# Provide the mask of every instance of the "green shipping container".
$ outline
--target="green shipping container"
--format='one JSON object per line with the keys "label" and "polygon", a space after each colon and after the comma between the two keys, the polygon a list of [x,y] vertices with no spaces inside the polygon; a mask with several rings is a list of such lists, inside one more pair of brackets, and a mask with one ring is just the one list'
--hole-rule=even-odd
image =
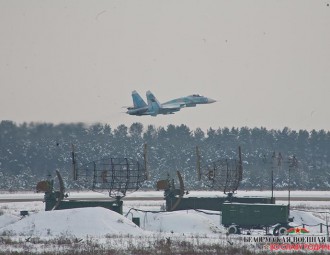
{"label": "green shipping container", "polygon": [[288,221],[288,217],[289,213],[287,205],[263,204],[257,204],[235,203],[224,203],[222,206],[222,217],[221,222],[226,228],[232,225],[236,225],[243,228],[260,228],[274,225],[278,223],[282,225],[287,225]]}

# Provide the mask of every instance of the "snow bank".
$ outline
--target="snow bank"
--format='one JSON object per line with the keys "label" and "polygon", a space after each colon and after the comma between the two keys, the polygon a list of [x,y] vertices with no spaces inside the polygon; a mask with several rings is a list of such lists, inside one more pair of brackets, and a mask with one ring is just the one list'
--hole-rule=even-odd
{"label": "snow bank", "polygon": [[[221,225],[220,227],[220,216],[212,216],[217,218],[217,224],[209,217],[202,215],[202,213],[191,210],[187,210],[185,211],[166,212],[154,213],[143,213],[139,212],[138,214],[141,219],[141,227],[146,230],[156,232],[164,232],[192,234],[208,234],[221,233],[225,231]],[[137,212],[134,212],[134,216],[136,216]]]}
{"label": "snow bank", "polygon": [[308,212],[295,210],[291,210],[290,212],[290,216],[295,218],[294,219],[293,224],[290,225],[295,225],[299,226],[304,224],[310,226],[319,225],[320,223],[325,224],[325,221],[315,216],[314,216],[312,212]]}
{"label": "snow bank", "polygon": [[40,212],[26,217],[19,221],[10,225],[0,229],[0,233],[6,231],[15,235],[28,236],[48,237],[55,236],[68,236],[83,237],[87,235],[92,236],[117,235],[143,235],[144,231],[128,219],[117,213],[107,209],[99,207],[93,208],[85,208],[62,210]]}
{"label": "snow bank", "polygon": [[220,226],[220,216],[209,216],[193,210],[184,211],[152,213],[134,212],[134,217],[140,217],[141,228],[137,227],[131,220],[110,210],[99,207],[95,208],[81,208],[65,210],[47,211],[36,213],[19,220],[19,217],[8,220],[2,220],[0,233],[10,233],[17,236],[51,237],[64,236],[71,236],[80,237],[91,236],[98,237],[108,235],[131,235],[135,236],[150,235],[151,231],[161,233],[159,232],[194,234],[203,234],[225,233],[224,227]]}
{"label": "snow bank", "polygon": [[18,221],[19,219],[19,217],[13,215],[7,214],[5,214],[0,216],[0,229],[6,226],[14,223]]}

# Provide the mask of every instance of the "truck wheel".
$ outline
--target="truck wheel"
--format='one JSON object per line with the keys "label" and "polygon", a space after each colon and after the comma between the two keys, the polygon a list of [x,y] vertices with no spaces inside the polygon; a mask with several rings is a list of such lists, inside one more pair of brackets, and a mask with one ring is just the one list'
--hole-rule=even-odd
{"label": "truck wheel", "polygon": [[228,231],[228,234],[239,234],[240,232],[239,228],[235,225],[231,225],[231,227],[230,225],[227,231]]}
{"label": "truck wheel", "polygon": [[287,235],[287,228],[283,226],[281,226],[278,231],[278,232],[280,236],[283,235]]}
{"label": "truck wheel", "polygon": [[273,231],[273,235],[276,236],[283,235],[287,235],[287,227],[279,224],[279,225],[276,226]]}

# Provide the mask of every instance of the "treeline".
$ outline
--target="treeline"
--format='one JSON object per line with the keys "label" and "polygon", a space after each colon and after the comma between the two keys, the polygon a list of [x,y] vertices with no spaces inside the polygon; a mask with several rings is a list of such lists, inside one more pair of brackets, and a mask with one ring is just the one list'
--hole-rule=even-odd
{"label": "treeline", "polygon": [[[238,157],[238,146],[241,146],[244,172],[240,189],[269,189],[271,185],[271,174],[273,170],[275,189],[286,189],[288,185],[288,172],[290,167],[291,185],[293,189],[326,189],[330,187],[329,181],[330,157],[330,133],[323,130],[309,132],[305,130],[296,131],[285,128],[281,130],[268,130],[264,128],[227,128],[209,129],[205,132],[199,128],[192,130],[187,125],[161,127],[157,128],[151,125],[145,127],[140,123],[135,123],[128,127],[123,125],[114,128],[107,124],[96,124],[88,126],[82,123],[56,125],[47,123],[26,123],[18,125],[11,121],[0,121],[0,190],[33,190],[37,182],[50,176],[54,176],[56,168],[60,170],[68,187],[77,188],[76,184],[72,181],[71,170],[71,151],[73,143],[77,153],[78,163],[85,163],[107,157],[123,157],[143,159],[143,146],[146,142],[148,149],[148,164],[152,180],[144,185],[152,188],[156,180],[167,178],[167,173],[174,177],[177,170],[182,173],[186,187],[190,189],[208,188],[205,184],[197,181],[196,164],[196,146],[198,146],[201,156],[201,167],[220,159]],[[290,163],[293,156],[297,159],[297,164],[291,170]]]}

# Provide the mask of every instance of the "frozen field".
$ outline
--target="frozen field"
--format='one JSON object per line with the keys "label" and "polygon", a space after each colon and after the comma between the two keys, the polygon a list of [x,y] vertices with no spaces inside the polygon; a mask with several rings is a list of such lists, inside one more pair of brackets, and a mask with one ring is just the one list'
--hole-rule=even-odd
{"label": "frozen field", "polygon": [[[221,219],[220,212],[214,211],[200,211],[190,210],[171,212],[163,212],[165,200],[143,200],[143,197],[162,197],[163,192],[148,192],[138,191],[128,197],[138,197],[142,200],[124,201],[124,211],[123,216],[103,208],[87,208],[45,212],[43,201],[19,202],[6,202],[0,203],[0,251],[29,251],[43,253],[56,250],[84,249],[95,247],[109,248],[117,250],[123,250],[129,247],[136,247],[140,249],[146,249],[156,243],[165,245],[169,242],[183,242],[196,247],[200,247],[204,245],[241,246],[247,246],[252,249],[258,248],[256,243],[246,244],[242,241],[245,235],[227,235],[226,230],[220,223]],[[301,196],[301,200],[291,202],[292,209],[291,214],[294,218],[293,226],[299,226],[306,225],[312,236],[326,236],[326,230],[324,226],[320,234],[320,223],[326,224],[329,216],[330,200],[317,201],[318,197],[326,198],[329,196],[328,192],[318,192],[295,191],[290,194],[297,198]],[[44,194],[25,193],[23,194],[0,194],[0,198],[42,198]],[[107,197],[105,195],[89,192],[70,193],[70,199]],[[237,196],[270,196],[271,192],[249,191],[240,191]],[[190,196],[223,196],[215,192],[196,192],[190,192]],[[140,218],[140,229],[131,221],[133,217]],[[29,217],[20,217],[20,211],[29,210]],[[286,197],[288,192],[275,192],[275,196]],[[264,231],[254,230],[251,235],[264,235]],[[314,197],[316,201],[305,201],[305,197]],[[284,200],[276,202],[280,204],[287,204]]]}

